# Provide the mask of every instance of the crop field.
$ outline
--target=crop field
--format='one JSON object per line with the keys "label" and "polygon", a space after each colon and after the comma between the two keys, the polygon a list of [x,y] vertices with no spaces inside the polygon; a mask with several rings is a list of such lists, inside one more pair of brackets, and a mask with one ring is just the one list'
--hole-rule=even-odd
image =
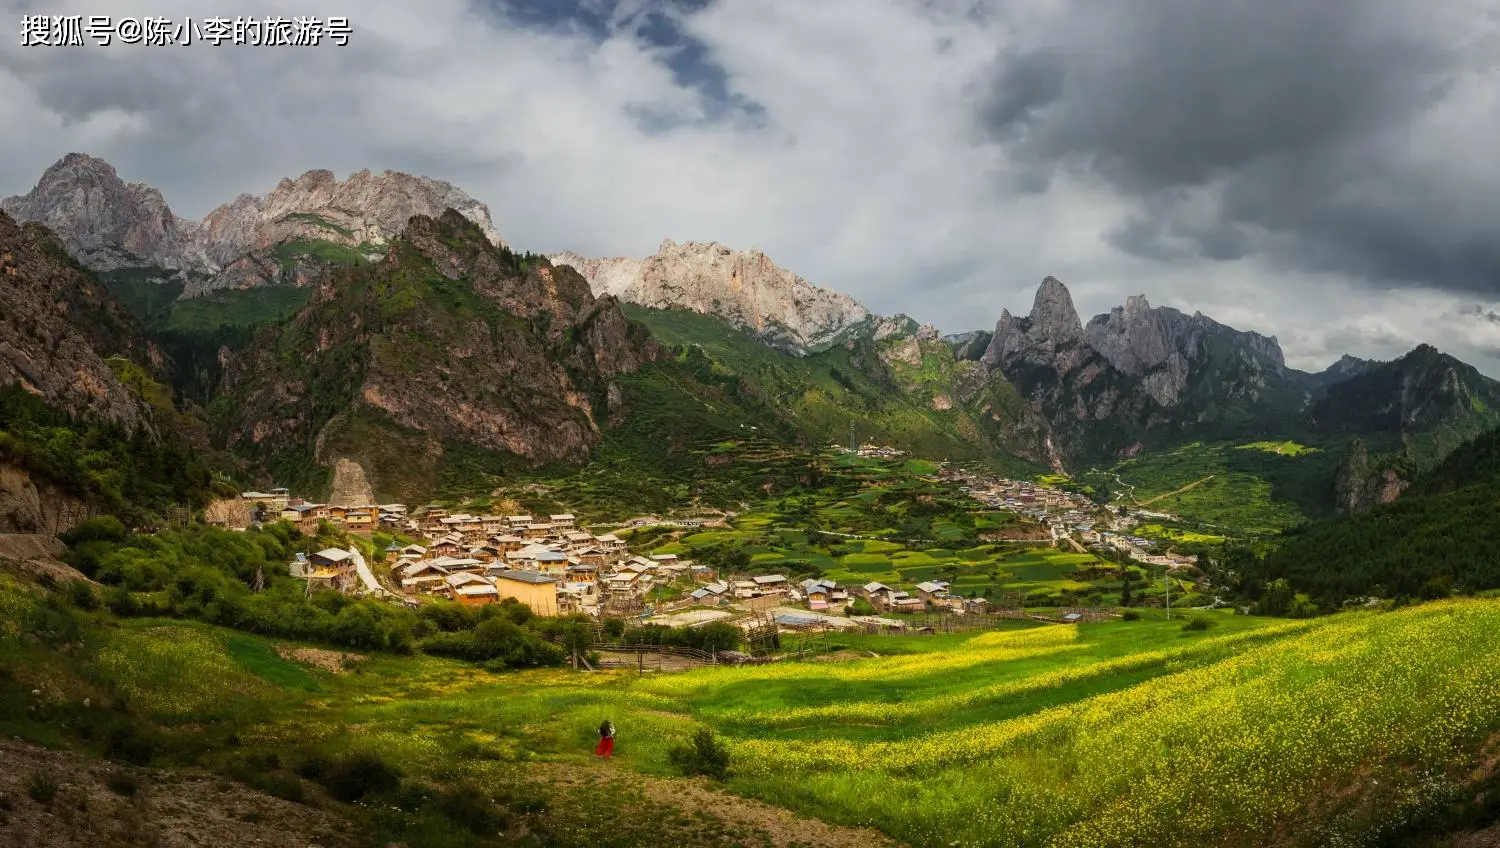
{"label": "crop field", "polygon": [[[669,773],[664,751],[695,725],[708,725],[729,739],[735,760],[730,789],[837,823],[873,826],[915,846],[1257,845],[1274,835],[1303,834],[1305,844],[1354,844],[1375,826],[1396,831],[1471,788],[1475,767],[1493,760],[1490,736],[1500,725],[1500,681],[1486,670],[1500,657],[1500,602],[1466,600],[1389,613],[1359,613],[1301,623],[1215,615],[1209,630],[1185,634],[1179,621],[1156,620],[1001,631],[972,637],[927,637],[931,650],[836,663],[801,663],[641,677],[539,672],[498,680],[477,675],[442,683],[409,681],[390,697],[365,698],[291,719],[270,735],[329,732],[340,722],[369,728],[368,740],[414,764],[439,758],[443,735],[457,733],[506,758],[584,761],[597,722],[610,717],[620,728],[620,765],[649,773]],[[874,637],[863,643],[919,642],[925,637]]]}
{"label": "crop field", "polygon": [[904,589],[929,580],[949,581],[959,595],[998,598],[1017,595],[1032,605],[1052,605],[1070,596],[1118,593],[1118,578],[1077,578],[1076,573],[1095,567],[1114,568],[1097,556],[1053,549],[1042,542],[1027,544],[1023,540],[982,541],[981,536],[1008,531],[1021,535],[1026,529],[1012,512],[993,510],[921,476],[932,471],[931,463],[895,463],[839,457],[832,464],[855,478],[853,484],[771,500],[734,518],[729,528],[692,533],[649,546],[652,554],[675,554],[709,562],[726,562],[726,555],[743,554],[745,564],[757,571],[782,571],[794,579],[816,575],[852,585],[875,581]]}

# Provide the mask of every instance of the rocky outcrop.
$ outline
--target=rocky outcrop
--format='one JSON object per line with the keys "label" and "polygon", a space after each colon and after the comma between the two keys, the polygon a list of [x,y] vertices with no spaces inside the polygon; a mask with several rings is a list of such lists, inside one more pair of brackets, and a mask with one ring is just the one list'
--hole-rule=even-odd
{"label": "rocky outcrop", "polygon": [[1284,357],[1275,339],[1250,332],[1237,331],[1216,322],[1199,312],[1189,316],[1175,309],[1151,307],[1143,294],[1129,297],[1124,305],[1092,319],[1083,332],[1087,344],[1118,371],[1130,377],[1141,378],[1143,387],[1159,406],[1173,406],[1186,388],[1194,363],[1208,359],[1210,345],[1217,341],[1246,367],[1277,380],[1287,377]]}
{"label": "rocky outcrop", "polygon": [[0,460],[0,534],[38,534],[48,536],[66,532],[91,515],[91,511],[82,500],[43,479],[36,479],[27,470]]}
{"label": "rocky outcrop", "polygon": [[331,494],[328,501],[331,506],[361,506],[375,503],[375,495],[362,466],[357,462],[347,458],[340,458],[335,462]]}
{"label": "rocky outcrop", "polygon": [[101,418],[134,430],[148,420],[143,404],[123,383],[103,357],[123,353],[147,363],[161,355],[145,341],[134,321],[94,278],[69,258],[60,241],[39,224],[20,226],[5,213],[0,213],[0,386],[17,384],[73,415]]}
{"label": "rocky outcrop", "polygon": [[486,206],[447,182],[388,170],[378,175],[364,169],[341,182],[328,170],[311,170],[294,180],[285,178],[272,192],[261,196],[243,195],[213,211],[201,222],[174,216],[159,191],[143,183],[125,183],[108,162],[72,152],[48,169],[30,194],[0,200],[0,207],[20,220],[39,221],[55,231],[79,261],[97,271],[115,271],[124,268],[158,268],[177,273],[185,282],[185,298],[224,288],[240,288],[273,283],[307,286],[331,265],[350,264],[382,255],[384,244],[403,230],[411,216],[437,217],[450,207],[476,224],[492,244],[503,245]]}
{"label": "rocky outcrop", "polygon": [[1305,398],[1299,384],[1294,384],[1275,339],[1230,329],[1199,313],[1190,316],[1172,308],[1152,308],[1143,295],[1129,298],[1125,305],[1082,324],[1065,284],[1049,276],[1039,287],[1030,313],[1022,318],[1003,311],[981,361],[1006,376],[1048,422],[1058,448],[1066,457],[1098,459],[1121,457],[1126,450],[1137,450],[1148,432],[1170,439],[1196,432],[1228,436],[1234,431],[1253,432],[1258,423],[1282,416],[1286,422],[1295,419]]}
{"label": "rocky outcrop", "polygon": [[1336,471],[1334,483],[1334,500],[1336,510],[1342,514],[1357,514],[1380,504],[1391,503],[1410,485],[1409,475],[1404,472],[1400,458],[1388,457],[1373,462],[1362,438],[1354,437],[1350,441],[1344,457]]}
{"label": "rocky outcrop", "polygon": [[204,521],[212,525],[236,529],[244,529],[249,527],[252,521],[251,511],[247,502],[238,497],[213,499],[204,508]]}
{"label": "rocky outcrop", "polygon": [[1089,352],[1083,344],[1083,327],[1068,291],[1061,281],[1049,276],[1043,281],[1036,294],[1029,316],[1019,318],[1003,310],[983,359],[986,364],[1003,370],[1025,367],[1051,367],[1063,376],[1081,366],[1089,357]]}
{"label": "rocky outcrop", "polygon": [[656,309],[683,309],[718,317],[782,349],[801,354],[827,347],[872,321],[870,311],[848,296],[816,286],[775,264],[759,250],[733,250],[716,242],[678,242],[663,240],[657,253],[649,257],[589,259],[568,252],[552,256],[553,266],[570,266],[583,275],[596,295],[611,295],[625,302]]}

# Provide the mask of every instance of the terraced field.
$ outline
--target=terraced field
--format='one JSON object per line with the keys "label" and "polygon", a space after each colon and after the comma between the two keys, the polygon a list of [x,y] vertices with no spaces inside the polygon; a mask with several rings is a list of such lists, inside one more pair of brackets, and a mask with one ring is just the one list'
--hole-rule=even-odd
{"label": "terraced field", "polygon": [[[915,460],[901,462],[830,456],[824,487],[818,490],[771,500],[733,518],[730,527],[663,538],[644,547],[653,554],[675,554],[709,562],[737,564],[736,570],[781,571],[795,577],[820,576],[851,585],[875,581],[906,589],[928,580],[948,580],[964,596],[1023,599],[1030,605],[1054,605],[1093,596],[1107,597],[1119,590],[1119,578],[1095,575],[1079,580],[1077,573],[1092,568],[1114,568],[1092,554],[1056,550],[1044,542],[1025,540],[1044,532],[1007,511],[990,509],[927,476],[936,470],[934,464]],[[984,540],[995,535],[1015,535],[1014,540]],[[653,530],[625,536],[638,542]]]}

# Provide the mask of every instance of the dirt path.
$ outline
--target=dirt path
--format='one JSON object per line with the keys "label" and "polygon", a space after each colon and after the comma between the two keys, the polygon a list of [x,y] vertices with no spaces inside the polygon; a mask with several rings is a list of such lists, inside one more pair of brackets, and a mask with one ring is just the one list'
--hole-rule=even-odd
{"label": "dirt path", "polygon": [[1202,479],[1188,484],[1176,490],[1152,497],[1142,501],[1137,501],[1138,506],[1147,506],[1153,503],[1161,500],[1190,490],[1212,479],[1216,475],[1210,475]]}
{"label": "dirt path", "polygon": [[551,782],[571,787],[585,787],[617,782],[636,788],[654,804],[677,809],[697,816],[712,815],[734,829],[753,832],[758,838],[754,841],[780,848],[897,848],[902,844],[873,829],[841,826],[806,817],[785,809],[720,791],[703,779],[666,779],[630,772],[611,763],[597,762],[591,767],[558,763],[535,763],[530,766],[532,773]]}

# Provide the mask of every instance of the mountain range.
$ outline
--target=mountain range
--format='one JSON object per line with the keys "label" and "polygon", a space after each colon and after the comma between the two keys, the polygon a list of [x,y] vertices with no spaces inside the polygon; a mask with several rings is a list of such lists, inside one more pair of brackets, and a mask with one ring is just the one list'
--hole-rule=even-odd
{"label": "mountain range", "polygon": [[47,169],[29,194],[0,199],[0,209],[19,221],[38,221],[56,233],[80,262],[100,273],[143,271],[163,280],[175,278],[185,283],[184,298],[216,290],[276,284],[309,285],[326,267],[380,256],[382,246],[402,230],[413,215],[439,216],[450,207],[476,223],[493,244],[503,245],[486,206],[446,182],[389,171],[376,175],[365,169],[342,181],[326,170],[311,170],[294,180],[284,179],[266,195],[243,194],[212,211],[200,222],[173,215],[160,191],[144,183],[123,181],[106,161],[72,152]]}
{"label": "mountain range", "polygon": [[[234,473],[329,489],[335,468],[357,466],[377,495],[419,500],[442,487],[459,466],[497,469],[583,463],[629,434],[637,455],[690,454],[704,443],[746,429],[804,446],[859,437],[943,457],[1022,463],[1061,471],[1105,464],[1193,440],[1297,438],[1350,449],[1335,498],[1355,511],[1393,496],[1414,470],[1431,466],[1464,440],[1500,423],[1500,384],[1426,345],[1390,363],[1344,358],[1317,375],[1288,368],[1276,339],[1129,296],[1121,306],[1083,322],[1061,280],[1043,280],[1028,315],[1002,310],[993,330],[947,335],[904,316],[877,316],[848,296],[816,286],[755,250],[738,251],[713,242],[663,242],[655,255],[639,258],[517,254],[502,240],[485,206],[449,183],[393,172],[336,177],[312,170],[262,196],[243,195],[195,222],[174,215],[156,188],[124,181],[103,160],[71,153],[48,169],[29,193],[0,201],[8,284],[31,287],[8,296],[0,320],[23,324],[0,349],[0,374],[53,402],[152,427],[166,416],[239,463]],[[171,394],[172,415],[130,400],[98,365],[107,357],[125,357]]]}

